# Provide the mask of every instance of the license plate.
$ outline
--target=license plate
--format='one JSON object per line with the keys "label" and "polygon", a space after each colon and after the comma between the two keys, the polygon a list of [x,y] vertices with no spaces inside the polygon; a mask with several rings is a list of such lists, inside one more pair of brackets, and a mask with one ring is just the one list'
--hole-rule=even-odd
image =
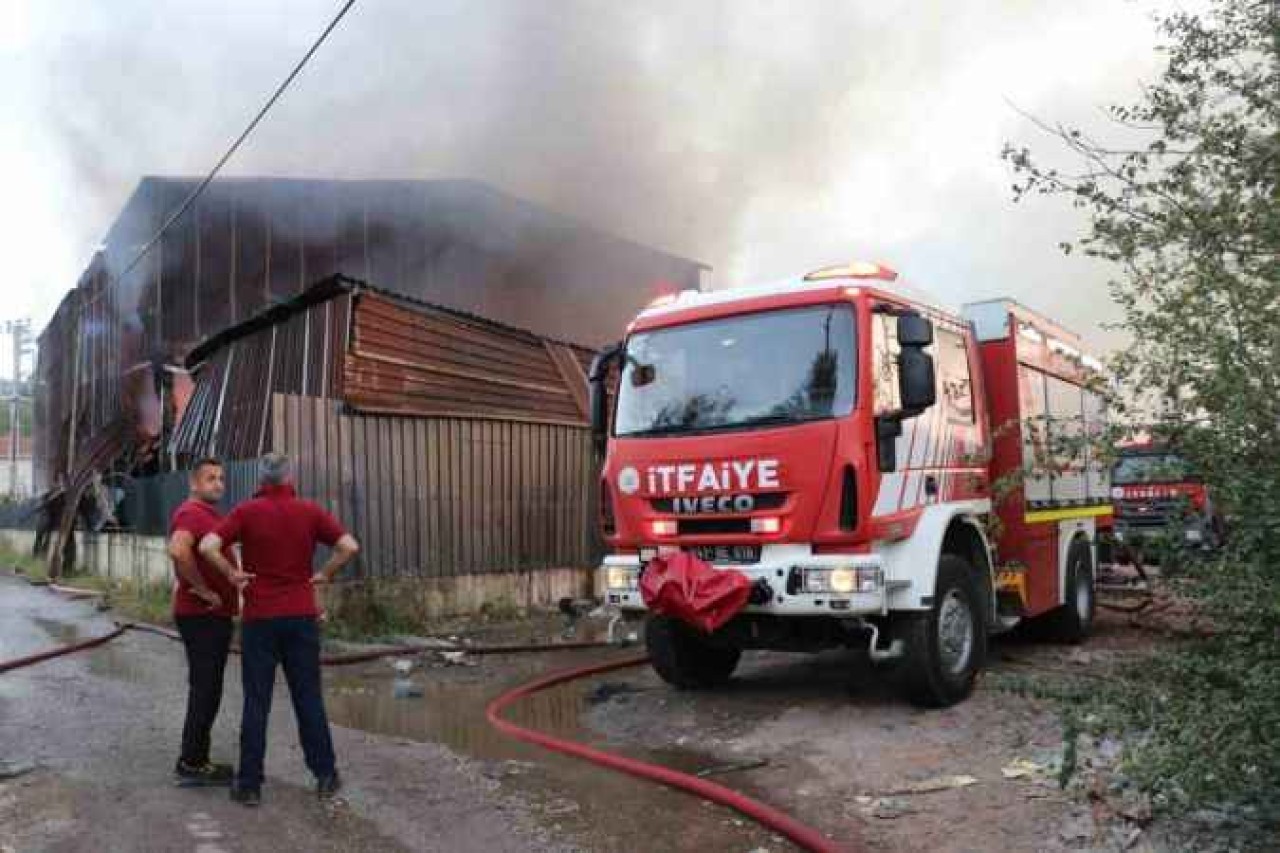
{"label": "license plate", "polygon": [[760,562],[761,552],[761,545],[703,545],[701,546],[691,546],[685,549],[691,552],[700,559],[713,564],[752,564]]}

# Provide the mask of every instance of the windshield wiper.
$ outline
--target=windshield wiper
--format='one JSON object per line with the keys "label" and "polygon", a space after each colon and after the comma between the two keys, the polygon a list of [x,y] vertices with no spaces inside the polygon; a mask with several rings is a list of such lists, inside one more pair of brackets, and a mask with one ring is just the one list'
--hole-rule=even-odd
{"label": "windshield wiper", "polygon": [[678,434],[691,434],[709,431],[731,426],[723,424],[694,426],[679,424],[673,424],[632,431],[618,434],[619,438],[640,437],[647,437]]}
{"label": "windshield wiper", "polygon": [[793,415],[771,414],[734,422],[733,427],[745,427],[803,423],[823,419],[827,416],[814,414],[802,415]]}
{"label": "windshield wiper", "polygon": [[678,424],[666,425],[628,432],[619,434],[618,438],[643,437],[650,437],[666,435],[687,435],[718,431],[728,431],[763,426],[803,423],[825,419],[824,415],[765,415],[743,420],[707,425],[684,425]]}

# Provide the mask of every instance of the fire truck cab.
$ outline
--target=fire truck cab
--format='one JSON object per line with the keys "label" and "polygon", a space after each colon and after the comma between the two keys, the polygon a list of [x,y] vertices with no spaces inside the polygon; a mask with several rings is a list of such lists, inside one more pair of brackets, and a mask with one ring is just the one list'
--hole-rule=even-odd
{"label": "fire truck cab", "polygon": [[[646,643],[658,674],[680,688],[708,687],[729,679],[744,649],[811,651],[838,646],[865,647],[873,661],[898,669],[909,697],[922,705],[947,706],[968,696],[985,659],[987,636],[1041,616],[1065,639],[1078,641],[1087,634],[1093,618],[1095,518],[1110,511],[1106,469],[1085,459],[1039,469],[1055,434],[1081,435],[1101,426],[1101,404],[1087,387],[1101,366],[1082,352],[1077,338],[1041,316],[1005,299],[951,312],[900,283],[895,272],[879,264],[856,263],[822,269],[779,285],[710,292],[689,291],[661,299],[637,316],[625,341],[600,353],[591,369],[593,428],[605,455],[600,484],[601,521],[608,552],[597,579],[608,604],[646,621]],[[737,571],[751,580],[751,599],[726,624],[708,634],[665,614],[650,612],[639,587],[642,574],[655,556],[688,550],[720,571]]]}
{"label": "fire truck cab", "polygon": [[1158,554],[1163,548],[1166,552],[1184,549],[1214,551],[1223,546],[1226,536],[1226,526],[1208,488],[1189,463],[1171,447],[1145,439],[1119,446],[1111,474],[1114,515],[1114,540],[1122,555],[1140,562],[1146,550]]}

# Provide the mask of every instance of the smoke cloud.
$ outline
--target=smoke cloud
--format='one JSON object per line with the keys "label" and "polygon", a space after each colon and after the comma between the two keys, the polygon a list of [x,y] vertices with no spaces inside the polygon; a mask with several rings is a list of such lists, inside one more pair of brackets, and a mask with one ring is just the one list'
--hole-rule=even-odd
{"label": "smoke cloud", "polygon": [[[1010,104],[1054,120],[1101,125],[1101,105],[1131,98],[1143,78],[1155,75],[1152,31],[1144,7],[1098,0],[1069,4],[918,1],[910,4],[827,2],[553,2],[450,0],[428,2],[361,1],[229,167],[226,174],[327,178],[476,178],[616,234],[714,265],[716,287],[757,282],[857,257],[883,260],[951,303],[1008,295],[1058,317],[1099,345],[1113,342],[1097,325],[1111,316],[1105,300],[1105,268],[1055,249],[1083,227],[1078,215],[1058,201],[1012,205],[1009,175],[997,155],[1005,139],[1052,147]],[[146,0],[50,1],[20,6],[0,47],[0,69],[14,85],[0,98],[10,120],[0,151],[27,209],[4,214],[5,257],[18,259],[24,292],[0,298],[0,313],[34,312],[42,322],[77,276],[141,175],[198,175],[207,169],[337,8],[330,0],[297,0],[269,9],[248,0],[157,5]]]}

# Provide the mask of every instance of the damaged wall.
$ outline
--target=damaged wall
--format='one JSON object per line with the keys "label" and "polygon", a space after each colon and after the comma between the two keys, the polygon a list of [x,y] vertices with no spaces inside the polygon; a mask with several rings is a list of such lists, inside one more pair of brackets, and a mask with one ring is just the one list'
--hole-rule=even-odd
{"label": "damaged wall", "polygon": [[293,298],[318,281],[338,273],[377,282],[386,290],[594,346],[619,337],[635,312],[660,292],[700,286],[702,265],[618,238],[471,181],[350,181],[235,178],[215,181],[140,264],[125,273],[134,256],[197,182],[186,178],[144,178],[131,197],[75,290],[68,294],[42,337],[38,378],[38,488],[52,488],[64,480],[89,441],[111,428],[127,436],[125,468],[143,471],[163,470],[167,461],[158,454],[162,438],[179,419],[185,377],[172,369],[201,341],[259,315],[267,307]]}

